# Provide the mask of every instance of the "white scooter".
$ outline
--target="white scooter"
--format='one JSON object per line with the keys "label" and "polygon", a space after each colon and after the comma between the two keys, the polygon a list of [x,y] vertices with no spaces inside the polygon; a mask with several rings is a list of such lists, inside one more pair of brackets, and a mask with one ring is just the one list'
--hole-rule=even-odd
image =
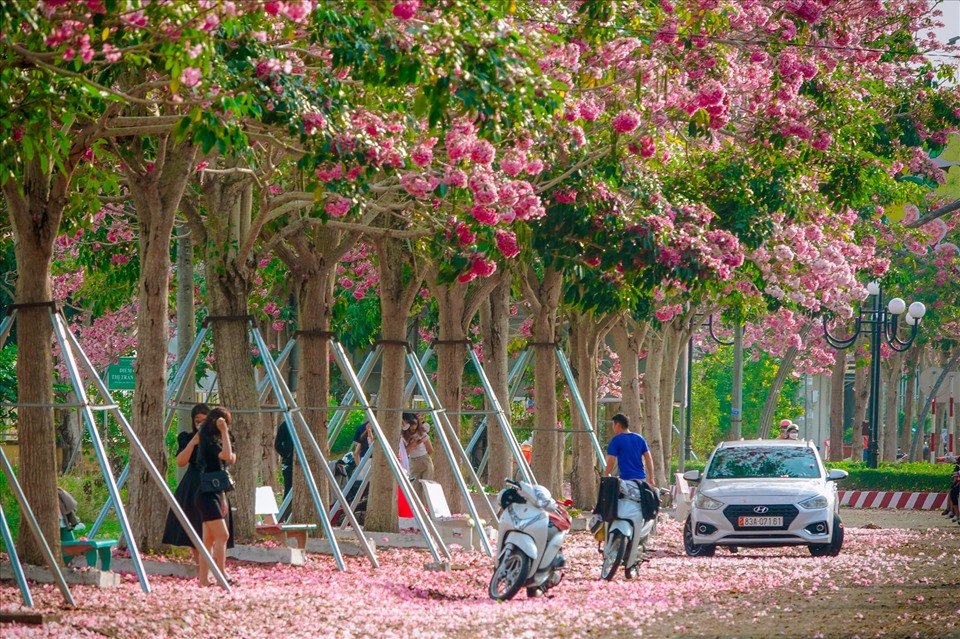
{"label": "white scooter", "polygon": [[[630,579],[637,577],[639,564],[643,561],[646,550],[645,545],[654,529],[656,521],[656,517],[645,522],[640,502],[641,498],[640,488],[635,481],[626,481],[620,480],[620,494],[617,504],[617,517],[613,522],[603,523],[604,535],[604,543],[602,551],[603,562],[600,577],[605,580],[612,580],[619,566],[623,564],[625,568],[625,578]],[[599,526],[591,526],[595,532]]]}
{"label": "white scooter", "polygon": [[553,499],[549,491],[542,486],[506,479],[507,487],[500,491],[498,498],[501,507],[496,565],[489,587],[489,594],[494,600],[503,601],[513,598],[525,585],[529,597],[535,597],[560,583],[565,560],[560,552],[563,542],[571,524],[571,518],[564,508]]}

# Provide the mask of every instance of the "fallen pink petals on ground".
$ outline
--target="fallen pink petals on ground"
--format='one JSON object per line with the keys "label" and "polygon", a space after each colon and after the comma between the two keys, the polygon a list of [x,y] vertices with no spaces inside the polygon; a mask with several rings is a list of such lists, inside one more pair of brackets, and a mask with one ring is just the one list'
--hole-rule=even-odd
{"label": "fallen pink petals on ground", "polygon": [[[811,558],[805,548],[744,550],[735,555],[720,549],[713,559],[690,559],[683,554],[680,523],[667,518],[659,523],[659,531],[638,580],[624,581],[622,571],[612,583],[598,580],[600,561],[595,540],[585,533],[571,535],[564,550],[568,565],[565,580],[546,597],[527,599],[522,593],[513,601],[501,604],[489,600],[486,591],[493,561],[480,553],[455,552],[452,572],[425,571],[422,566],[431,559],[424,551],[380,549],[381,570],[374,571],[361,559],[348,559],[349,573],[338,573],[330,556],[312,555],[308,565],[300,567],[229,562],[228,570],[236,585],[229,596],[217,588],[200,588],[194,579],[151,577],[152,595],[143,594],[134,576],[125,574],[121,587],[113,589],[73,587],[79,606],[74,611],[64,607],[53,585],[33,585],[37,610],[61,613],[62,621],[37,627],[4,624],[3,639],[30,637],[208,637],[214,627],[219,637],[264,637],[278,631],[288,637],[420,637],[481,636],[495,638],[559,636],[594,637],[598,628],[615,626],[621,634],[639,634],[652,620],[668,618],[685,609],[735,594],[784,594],[775,607],[787,611],[792,599],[816,597],[818,592],[839,590],[850,584],[863,585],[905,583],[908,563],[958,562],[937,551],[940,531],[848,529],[844,552],[837,558]],[[18,610],[19,593],[9,580],[0,586],[4,611]],[[922,541],[931,551],[915,556],[896,552],[910,541]],[[719,620],[730,614],[719,607],[706,609]],[[917,599],[904,594],[903,606],[918,605]],[[756,617],[776,614],[776,610],[757,611]]]}

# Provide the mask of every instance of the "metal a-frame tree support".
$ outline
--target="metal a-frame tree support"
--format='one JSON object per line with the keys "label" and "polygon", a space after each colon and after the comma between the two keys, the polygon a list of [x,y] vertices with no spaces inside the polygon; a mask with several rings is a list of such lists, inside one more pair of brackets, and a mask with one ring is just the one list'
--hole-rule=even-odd
{"label": "metal a-frame tree support", "polygon": [[[341,345],[334,340],[335,334],[323,331],[312,331],[301,335],[330,340],[340,351],[336,361],[349,386],[342,402],[337,406],[325,406],[325,410],[335,412],[328,426],[328,446],[332,446],[343,426],[348,411],[360,409],[364,411],[369,419],[372,408],[362,390],[382,351],[382,347],[378,345],[366,358],[359,375],[355,372]],[[396,455],[390,447],[391,454],[387,455],[388,463],[418,522],[423,522],[421,529],[427,546],[436,561],[441,561],[441,555],[446,559],[450,559],[450,554],[433,522],[426,515],[422,502],[403,471]],[[345,503],[348,515],[344,520],[343,528],[354,518],[357,505],[369,480],[374,447],[371,446],[364,457],[358,461],[354,472],[342,488],[337,483],[337,494],[327,515],[331,522]],[[285,496],[279,508],[282,517],[284,513],[289,513],[295,491],[289,490]],[[291,339],[277,357],[276,362],[278,368],[292,349],[297,340]],[[345,496],[358,481],[360,485],[353,501],[349,502]],[[375,435],[381,429],[375,418],[371,422]],[[355,403],[359,391],[360,404]],[[409,491],[404,487],[404,483],[409,484]],[[330,464],[324,462],[328,470]],[[332,477],[332,471],[327,477]]]}
{"label": "metal a-frame tree support", "polygon": [[[164,404],[165,409],[163,431],[167,432],[171,426],[177,408],[184,405],[183,399],[187,386],[185,376],[193,367],[181,366],[176,372],[166,392]],[[112,508],[113,501],[108,497],[91,527],[88,534],[92,537],[97,533]],[[205,338],[209,331],[209,327],[204,326],[185,358],[185,361],[194,362]],[[292,339],[274,359],[277,368],[281,367],[289,356],[295,343]],[[270,381],[266,376],[257,383],[258,395],[262,404],[270,388]],[[128,478],[130,465],[128,461],[117,480],[118,487],[122,488]]]}
{"label": "metal a-frame tree support", "polygon": [[[314,473],[307,459],[303,442],[296,426],[300,427],[318,460],[328,482],[337,499],[344,499],[327,460],[309,427],[278,367],[278,362],[282,362],[293,348],[289,343],[276,359],[272,357],[259,329],[253,322],[251,316],[223,317],[210,316],[205,319],[202,327],[167,391],[168,412],[165,424],[169,428],[174,411],[180,404],[188,377],[187,373],[192,370],[202,345],[210,331],[209,324],[215,321],[242,321],[247,323],[249,337],[260,353],[265,372],[265,384],[257,387],[261,402],[267,389],[272,390],[278,404],[276,408],[260,408],[257,412],[279,412],[291,427],[291,437],[297,457],[302,469],[323,530],[328,539],[338,570],[345,571],[346,567],[340,547],[327,515]],[[379,568],[379,563],[361,527],[351,511],[347,519],[357,535],[359,545],[374,568]],[[111,505],[108,501],[101,511],[101,518]]]}
{"label": "metal a-frame tree support", "polygon": [[[342,345],[332,334],[324,333],[316,336],[330,341],[330,348],[355,398],[360,403],[355,406],[364,412],[372,430],[377,445],[383,453],[389,467],[409,506],[429,550],[437,563],[452,558],[433,521],[429,516],[418,494],[401,465],[392,445],[387,439],[372,407]],[[357,477],[363,466],[368,474],[357,492],[357,500],[363,491],[363,486],[369,479],[369,473],[372,466],[373,445],[364,458],[359,463],[353,476]],[[348,506],[344,509],[345,513],[351,514],[356,503],[350,504],[340,493],[330,512],[334,512],[340,503]],[[368,376],[376,362],[374,356],[383,352],[379,344],[377,349],[369,355],[364,365]],[[346,409],[346,406],[327,408]]]}
{"label": "metal a-frame tree support", "polygon": [[[54,302],[35,303],[10,305],[7,310],[7,316],[0,325],[0,348],[5,341],[16,319],[18,309],[25,308],[47,307],[53,331],[61,351],[61,359],[67,371],[77,402],[74,406],[78,408],[83,416],[110,498],[115,505],[123,536],[128,548],[142,591],[149,593],[151,589],[135,537],[121,499],[118,486],[115,479],[94,419],[93,410],[110,411],[120,425],[126,436],[133,452],[139,456],[173,512],[204,559],[209,565],[217,581],[229,593],[231,589],[224,574],[218,568],[169,488],[164,477],[156,467],[136,433],[122,413],[76,338],[70,331],[65,318]],[[101,404],[91,404],[81,378],[78,359],[105,403]],[[22,510],[32,514],[22,492],[14,489]],[[8,474],[12,485],[19,486],[11,470]],[[28,523],[36,525],[36,519],[28,515]],[[43,537],[38,526],[33,533]],[[8,464],[4,463],[4,471],[8,472]],[[47,560],[55,562],[51,555]]]}
{"label": "metal a-frame tree support", "polygon": [[[521,450],[509,422],[509,415],[499,401],[472,343],[467,343],[469,361],[473,364],[481,381],[485,396],[492,410],[478,411],[463,411],[458,414],[484,414],[484,420],[475,432],[468,449],[462,453],[468,466],[472,469],[469,457],[470,451],[479,439],[479,434],[486,424],[487,416],[494,415],[506,441],[518,466],[518,470],[525,481],[535,483],[535,477]],[[432,345],[425,350],[418,363],[422,375],[411,375],[405,390],[404,398],[408,400],[419,385],[420,376],[428,380],[424,367],[434,354]],[[344,487],[344,492],[349,494],[354,483],[360,482],[357,501],[368,481],[369,468],[365,464],[367,456],[358,465]],[[382,351],[379,346],[365,358],[358,375],[361,385],[365,384]],[[334,422],[344,414],[338,414],[331,422],[331,443],[337,436],[343,420],[339,424]],[[342,404],[349,404],[353,399],[353,392],[351,388],[344,396]],[[482,470],[482,465],[472,472],[475,478]],[[449,411],[443,410],[444,417],[449,425]],[[335,504],[330,516],[335,513],[339,504]],[[434,405],[442,410],[438,398]],[[518,363],[527,355],[524,351]],[[510,392],[515,394],[517,388],[512,388]],[[431,395],[436,399],[437,395],[434,390]],[[515,378],[512,371],[510,379]],[[456,432],[449,428],[448,432]]]}
{"label": "metal a-frame tree support", "polygon": [[[77,605],[67,584],[62,571],[47,541],[43,536],[38,522],[28,502],[5,454],[0,447],[0,462],[2,462],[3,470],[18,502],[23,508],[27,524],[50,569],[66,603],[72,606]],[[33,607],[34,603],[5,513],[0,508],[0,533],[9,555],[14,576],[19,588],[24,605],[28,607]]]}
{"label": "metal a-frame tree support", "polygon": [[[427,412],[431,414],[437,427],[437,437],[448,463],[452,469],[455,480],[478,532],[482,547],[489,556],[493,553],[482,524],[482,519],[471,496],[464,474],[457,460],[460,459],[468,470],[469,479],[482,491],[482,484],[468,457],[450,420],[448,412],[441,405],[436,391],[430,382],[423,365],[432,357],[433,349],[429,348],[419,360],[409,344],[404,343],[407,362],[411,376],[404,395],[409,398],[414,389],[419,389],[426,405]],[[494,414],[509,443],[525,480],[532,481],[533,475],[521,451],[504,412],[480,363],[472,346],[468,346],[472,361],[476,367],[493,410],[488,412]],[[356,500],[362,493],[369,479],[369,463],[366,456],[360,462],[344,488],[348,494],[355,483],[360,482]],[[357,382],[357,387],[361,388],[382,354],[382,349],[379,345],[364,361]],[[496,521],[496,513],[485,493],[481,492],[486,508],[484,514],[492,521]],[[349,366],[341,345],[335,343],[334,354]],[[342,426],[342,418],[339,423],[331,425],[331,438],[335,438]],[[344,404],[351,402],[358,392],[352,388],[344,398]],[[340,504],[336,503],[330,513],[335,513]]]}
{"label": "metal a-frame tree support", "polygon": [[[559,345],[549,344],[554,346],[557,360],[566,381],[575,405],[585,426],[584,430],[588,432],[599,464],[602,469],[606,463],[605,455],[597,437],[594,425],[594,420],[589,415],[568,361]],[[525,350],[520,353],[511,370],[508,377],[508,385],[510,389],[510,397],[514,396],[518,389],[530,360],[529,350]],[[481,435],[486,426],[485,418],[478,427],[467,447],[467,452],[472,453],[479,441]],[[485,453],[476,471],[481,472],[488,460],[488,453]],[[572,434],[573,430],[565,430],[563,435],[568,436]],[[516,442],[511,429],[509,441]],[[471,350],[472,357],[476,358],[475,354]]]}

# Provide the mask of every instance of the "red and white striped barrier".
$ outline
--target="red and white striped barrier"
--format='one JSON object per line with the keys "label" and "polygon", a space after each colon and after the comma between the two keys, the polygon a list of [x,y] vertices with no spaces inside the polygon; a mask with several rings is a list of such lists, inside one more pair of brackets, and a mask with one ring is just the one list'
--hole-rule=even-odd
{"label": "red and white striped barrier", "polygon": [[853,508],[896,509],[907,510],[928,510],[941,509],[946,505],[947,493],[872,491],[838,491],[841,506]]}

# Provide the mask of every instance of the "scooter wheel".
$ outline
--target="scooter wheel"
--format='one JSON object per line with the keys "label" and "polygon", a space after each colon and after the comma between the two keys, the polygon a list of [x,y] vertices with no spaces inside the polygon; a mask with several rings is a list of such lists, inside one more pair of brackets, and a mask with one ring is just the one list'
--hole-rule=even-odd
{"label": "scooter wheel", "polygon": [[601,573],[601,578],[605,580],[612,580],[615,575],[618,568],[624,560],[627,544],[627,540],[621,532],[615,530],[610,532],[605,544],[603,554],[603,561]]}
{"label": "scooter wheel", "polygon": [[526,581],[531,562],[529,557],[515,547],[510,547],[497,565],[489,585],[488,591],[491,598],[498,601],[504,601],[512,599],[519,591]]}

